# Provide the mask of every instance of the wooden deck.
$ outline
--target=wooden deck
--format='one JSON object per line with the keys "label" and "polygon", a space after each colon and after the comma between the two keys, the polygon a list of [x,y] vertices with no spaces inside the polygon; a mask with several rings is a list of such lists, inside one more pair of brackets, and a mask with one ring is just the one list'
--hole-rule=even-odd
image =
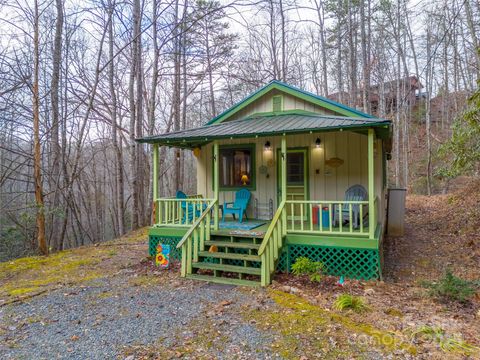
{"label": "wooden deck", "polygon": [[[306,239],[310,242],[314,239],[333,239],[337,238],[350,239],[349,244],[352,240],[355,242],[368,240],[364,234],[369,232],[369,227],[364,225],[364,231],[363,235],[359,230],[350,231],[348,226],[342,226],[345,231],[341,232],[339,226],[332,227],[333,232],[330,232],[330,228],[324,228],[320,231],[318,225],[314,224],[314,231],[310,231],[310,221],[303,221],[303,231],[299,220],[294,220],[294,230],[291,229],[291,222],[289,219],[287,230],[287,237],[291,237],[297,240],[302,238]],[[246,219],[242,222],[246,224],[254,222],[264,222],[266,223],[250,230],[228,229],[211,230],[212,235],[225,236],[235,235],[237,237],[263,238],[271,222],[270,220],[256,219]],[[150,231],[151,234],[169,236],[183,236],[190,227],[190,225],[176,224],[167,225],[153,226]],[[232,219],[226,219],[225,223],[237,223],[237,221]]]}

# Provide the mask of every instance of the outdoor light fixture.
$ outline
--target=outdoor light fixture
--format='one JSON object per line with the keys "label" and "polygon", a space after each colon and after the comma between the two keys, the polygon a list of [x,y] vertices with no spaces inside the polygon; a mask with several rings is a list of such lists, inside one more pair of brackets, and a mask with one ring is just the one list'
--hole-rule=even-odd
{"label": "outdoor light fixture", "polygon": [[271,150],[271,146],[270,141],[266,141],[266,142],[264,146],[265,151],[269,151]]}
{"label": "outdoor light fixture", "polygon": [[320,138],[317,137],[316,141],[315,142],[315,146],[316,148],[320,148],[321,144],[321,142]]}

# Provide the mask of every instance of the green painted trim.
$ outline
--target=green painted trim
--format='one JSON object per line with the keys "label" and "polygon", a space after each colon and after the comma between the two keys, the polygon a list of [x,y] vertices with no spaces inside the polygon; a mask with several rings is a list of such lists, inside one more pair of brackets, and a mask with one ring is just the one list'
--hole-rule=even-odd
{"label": "green painted trim", "polygon": [[[251,152],[252,156],[252,177],[250,183],[250,185],[246,186],[242,186],[224,187],[219,184],[219,176],[216,180],[218,183],[219,191],[237,191],[242,189],[246,189],[252,191],[256,191],[256,143],[246,143],[244,144],[227,144],[219,146],[219,155],[222,149],[232,149],[239,148],[237,149],[249,148]],[[215,181],[215,175],[214,170],[212,165],[212,176]],[[214,185],[212,181],[212,188],[214,191]]]}
{"label": "green painted trim", "polygon": [[378,250],[378,245],[379,243],[377,239],[372,239],[356,237],[334,236],[313,235],[295,234],[287,234],[286,239],[286,245],[297,245],[320,246],[325,246],[343,248],[350,248],[367,249]]}
{"label": "green painted trim", "polygon": [[348,116],[370,118],[374,118],[374,116],[367,114],[329,99],[325,98],[276,80],[274,80],[231,107],[209,121],[206,125],[222,122],[244,108],[270,91],[274,89],[288,94],[322,107],[339,114]]}
{"label": "green painted trim", "polygon": [[214,141],[213,152],[213,175],[214,197],[215,202],[214,209],[214,229],[218,231],[219,217],[219,146],[218,141]]}
{"label": "green painted trim", "polygon": [[156,201],[158,197],[158,192],[159,188],[158,183],[158,179],[159,149],[159,145],[154,143],[153,148],[152,160],[153,184],[152,183],[153,191],[153,197],[154,221],[155,223],[159,223],[159,209],[157,209],[157,203]]}
{"label": "green painted trim", "polygon": [[286,202],[287,194],[287,156],[288,151],[286,141],[286,136],[283,136],[281,140],[280,158],[281,158],[281,174],[280,178],[281,182],[281,202]]}
{"label": "green painted trim", "polygon": [[176,227],[166,226],[164,227],[150,227],[148,233],[149,236],[154,236],[173,237],[183,237],[186,232],[188,231],[189,227]]}
{"label": "green painted trim", "polygon": [[374,203],[375,199],[375,189],[374,184],[375,180],[374,161],[374,151],[375,137],[375,133],[373,129],[369,129],[368,132],[368,197],[369,205],[368,203],[369,213],[369,235],[370,239],[374,239],[375,235],[375,229],[377,222]]}
{"label": "green painted trim", "polygon": [[282,182],[281,186],[282,190],[282,195],[281,197],[282,201],[280,206],[283,206],[281,212],[282,234],[287,234],[287,213],[284,208],[286,203],[287,192],[286,179],[286,161],[287,157],[286,155],[287,151],[287,147],[286,136],[284,135],[281,140],[281,145],[282,169],[281,167],[282,175]]}

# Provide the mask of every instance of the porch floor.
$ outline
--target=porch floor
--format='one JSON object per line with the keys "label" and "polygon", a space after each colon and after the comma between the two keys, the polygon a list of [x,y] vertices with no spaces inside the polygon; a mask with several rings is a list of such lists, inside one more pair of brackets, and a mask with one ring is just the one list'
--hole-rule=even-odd
{"label": "porch floor", "polygon": [[[293,230],[292,228],[292,221],[288,219],[288,233],[319,233],[320,229],[318,224],[313,224],[313,231],[310,231],[310,221],[303,221],[303,231],[302,228],[302,222],[299,220],[293,220]],[[250,230],[242,230],[238,229],[240,231],[247,236],[250,232],[252,237],[256,237],[260,231],[264,233],[268,230],[271,220],[255,219],[244,219],[242,223],[245,224],[259,222],[264,222],[266,223]],[[348,222],[346,225],[343,225],[341,233],[339,225],[331,227],[336,235],[345,236],[360,235],[360,229],[352,229],[351,233]],[[223,236],[228,236],[233,231],[238,230],[236,229],[220,229],[216,231],[212,231],[212,234]],[[225,219],[225,223],[238,223],[238,221],[231,218]],[[369,229],[368,225],[363,225],[363,234],[368,234]],[[323,227],[323,231],[329,232],[329,227]],[[220,220],[219,224],[221,224]]]}

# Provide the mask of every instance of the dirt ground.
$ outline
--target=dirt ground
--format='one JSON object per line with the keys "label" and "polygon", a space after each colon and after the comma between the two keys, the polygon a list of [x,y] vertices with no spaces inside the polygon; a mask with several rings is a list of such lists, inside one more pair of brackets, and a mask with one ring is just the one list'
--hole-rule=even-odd
{"label": "dirt ground", "polygon": [[387,238],[385,249],[385,281],[410,282],[427,279],[436,279],[449,267],[457,274],[470,280],[480,279],[480,181],[470,181],[465,187],[451,194],[428,196],[413,195],[407,197],[406,226],[405,236],[397,238]]}
{"label": "dirt ground", "polygon": [[[436,280],[449,266],[456,275],[473,280],[480,279],[480,240],[478,235],[480,194],[479,183],[472,183],[468,187],[453,194],[430,197],[410,196],[407,201],[406,232],[402,238],[386,238],[384,280],[376,282],[346,280],[344,287],[336,286],[337,278],[326,277],[317,285],[305,278],[282,274],[275,275],[273,284],[265,289],[233,287],[185,280],[179,277],[178,263],[168,271],[159,271],[147,257],[146,229],[109,243],[62,252],[48,257],[25,258],[0,264],[0,359],[28,358],[36,351],[36,358],[143,359],[185,358],[190,359],[449,359],[480,359],[480,321],[480,293],[465,304],[447,303],[431,298],[421,284],[421,280]],[[360,313],[336,310],[332,305],[342,292],[364,297],[369,309]],[[442,329],[441,338],[419,337],[414,334],[425,325]],[[442,344],[469,344],[467,350]]]}

